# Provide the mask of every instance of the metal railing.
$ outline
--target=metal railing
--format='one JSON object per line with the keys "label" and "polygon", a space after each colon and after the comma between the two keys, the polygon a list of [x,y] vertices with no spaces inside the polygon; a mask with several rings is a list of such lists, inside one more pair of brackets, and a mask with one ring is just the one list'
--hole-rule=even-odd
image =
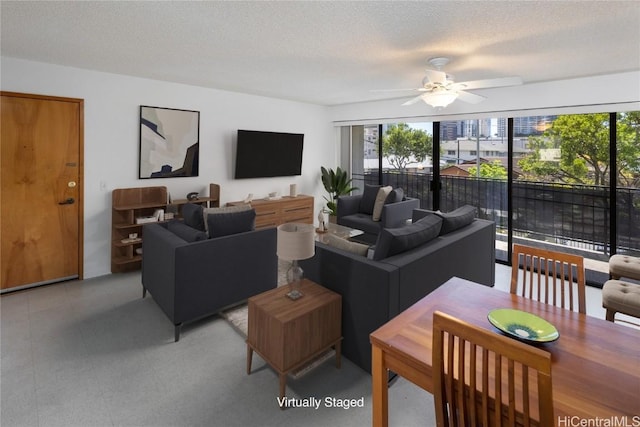
{"label": "metal railing", "polygon": [[[609,187],[599,186],[558,184],[529,181],[513,181],[513,236],[569,247],[590,253],[593,259],[607,260],[611,253],[610,230]],[[441,176],[440,210],[449,211],[466,204],[478,207],[480,217],[495,221],[499,239],[506,240],[508,211],[507,198],[507,181],[472,177]],[[616,252],[640,255],[640,188],[617,188],[617,243]],[[403,188],[407,196],[420,199],[422,208],[431,209],[433,193],[431,189],[432,174],[426,173],[383,171],[382,184]],[[354,177],[354,184],[361,189],[367,184],[378,184],[378,172],[373,172]]]}

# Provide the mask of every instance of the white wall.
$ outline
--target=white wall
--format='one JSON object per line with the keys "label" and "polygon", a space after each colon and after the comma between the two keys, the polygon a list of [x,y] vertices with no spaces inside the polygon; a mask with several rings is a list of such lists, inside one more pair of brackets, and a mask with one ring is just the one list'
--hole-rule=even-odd
{"label": "white wall", "polygon": [[[422,102],[406,108],[400,105],[404,99],[325,107],[192,86],[164,82],[2,57],[0,89],[8,91],[85,99],[84,212],[84,272],[85,278],[106,274],[110,272],[110,224],[111,190],[118,188],[165,185],[174,198],[183,198],[190,190],[208,194],[208,183],[220,183],[222,203],[244,198],[249,192],[260,198],[272,191],[287,193],[290,183],[297,183],[298,192],[315,196],[316,212],[324,203],[319,170],[321,165],[334,167],[339,164],[338,151],[339,129],[334,127],[348,124],[393,122],[398,120],[421,121],[468,119],[480,117],[640,110],[640,72],[632,72],[487,90],[474,92],[487,96],[486,100],[476,105],[457,102],[438,112]],[[138,180],[139,105],[144,105],[200,111],[200,177]],[[303,175],[298,177],[240,180],[233,180],[235,132],[240,128],[247,129],[304,133]]]}
{"label": "white wall", "polygon": [[[272,191],[288,194],[290,183],[297,183],[298,192],[315,196],[316,212],[323,204],[324,191],[320,179],[320,167],[337,165],[336,136],[325,107],[191,86],[144,79],[3,57],[1,61],[1,90],[8,91],[84,99],[84,278],[110,273],[111,193],[112,189],[161,185],[166,186],[174,198],[184,198],[187,193],[193,191],[208,195],[208,183],[221,184],[221,203],[240,199],[252,192],[256,198],[265,196]],[[139,105],[144,105],[200,111],[200,177],[187,178],[138,179],[139,135]],[[233,180],[235,137],[237,129],[245,129],[305,133],[303,156],[302,176],[277,178]]]}

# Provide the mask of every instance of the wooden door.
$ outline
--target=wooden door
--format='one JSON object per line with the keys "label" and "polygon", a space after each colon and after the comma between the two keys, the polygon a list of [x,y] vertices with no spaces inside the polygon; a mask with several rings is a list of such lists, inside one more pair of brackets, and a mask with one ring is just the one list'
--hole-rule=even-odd
{"label": "wooden door", "polygon": [[42,284],[82,277],[82,260],[83,214],[82,191],[83,167],[82,163],[83,135],[83,100],[1,92],[1,210],[0,219],[1,243],[0,261],[1,265],[1,289],[16,288],[29,285]]}

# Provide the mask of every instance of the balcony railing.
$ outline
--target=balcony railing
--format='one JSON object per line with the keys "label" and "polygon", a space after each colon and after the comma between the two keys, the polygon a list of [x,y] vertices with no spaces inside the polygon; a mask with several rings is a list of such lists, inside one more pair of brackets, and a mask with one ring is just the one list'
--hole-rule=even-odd
{"label": "balcony railing", "polygon": [[[610,214],[609,187],[599,186],[557,184],[528,181],[514,181],[513,186],[513,238],[529,239],[556,245],[570,247],[589,254],[590,258],[606,261],[611,253],[609,228]],[[507,181],[470,177],[441,176],[440,210],[449,211],[466,204],[479,207],[480,217],[496,221],[498,240],[506,240],[508,211],[507,198]],[[617,188],[617,252],[640,255],[640,188]],[[407,196],[421,199],[421,208],[432,208],[431,174],[390,171],[384,171],[382,177],[383,184],[403,188]],[[378,184],[378,173],[374,172],[354,177],[354,184],[361,189],[366,184]]]}

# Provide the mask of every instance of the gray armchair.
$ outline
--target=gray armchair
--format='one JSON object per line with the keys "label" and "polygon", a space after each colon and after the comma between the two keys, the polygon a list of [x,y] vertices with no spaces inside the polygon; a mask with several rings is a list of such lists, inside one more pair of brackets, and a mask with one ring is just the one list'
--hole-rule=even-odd
{"label": "gray armchair", "polygon": [[277,287],[276,229],[272,228],[240,233],[189,243],[167,229],[166,224],[149,224],[144,227],[142,274],[143,298],[148,290],[153,298],[174,325],[175,341],[179,340],[182,324],[216,313],[224,308],[241,302],[252,296],[273,288]]}
{"label": "gray armchair", "polygon": [[384,204],[380,218],[380,221],[374,221],[372,215],[368,210],[362,207],[368,203],[363,202],[363,197],[367,199],[366,188],[365,193],[360,195],[344,196],[339,197],[337,203],[337,224],[361,230],[374,242],[377,236],[382,228],[396,228],[404,226],[408,220],[412,218],[413,209],[417,209],[421,206],[419,200],[414,198],[404,198],[400,201]]}

